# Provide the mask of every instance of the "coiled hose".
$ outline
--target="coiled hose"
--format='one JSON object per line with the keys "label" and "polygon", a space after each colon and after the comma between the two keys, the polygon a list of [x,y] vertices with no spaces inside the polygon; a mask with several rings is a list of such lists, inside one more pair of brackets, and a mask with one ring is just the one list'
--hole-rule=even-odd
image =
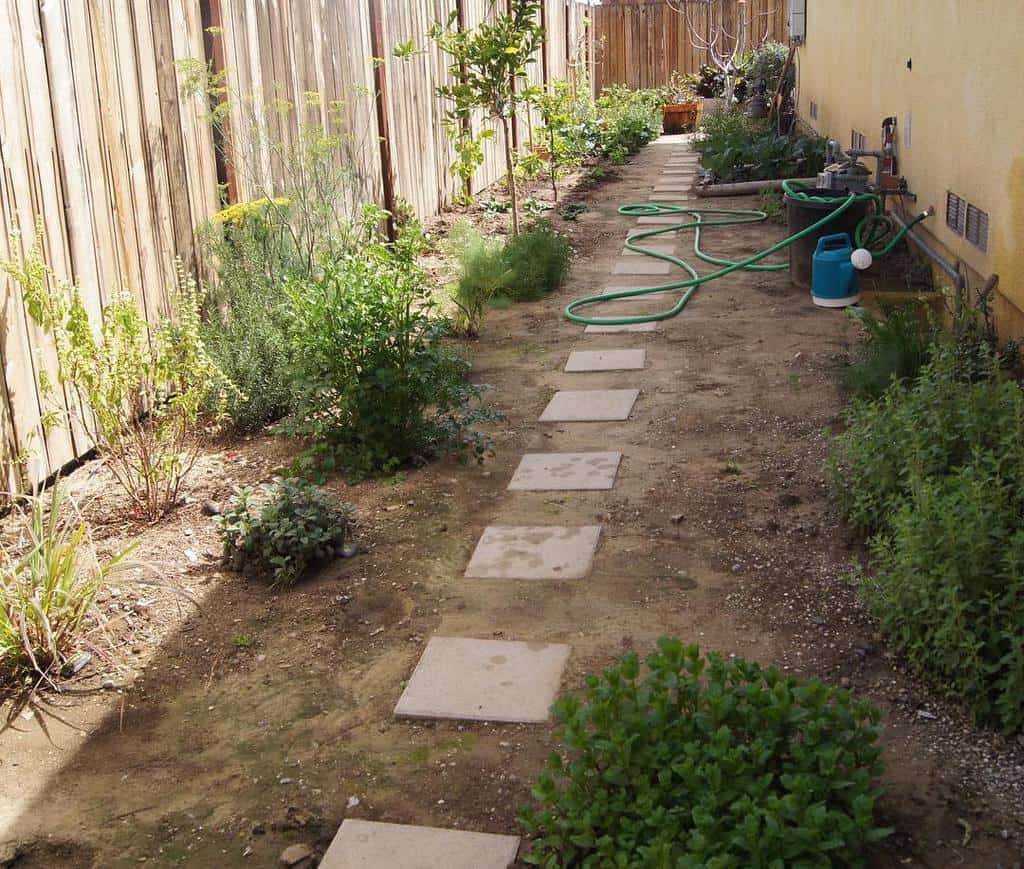
{"label": "coiled hose", "polygon": [[[894,221],[883,213],[882,201],[875,193],[852,193],[834,210],[810,226],[743,260],[734,261],[713,257],[701,248],[702,230],[709,227],[764,222],[768,216],[764,211],[752,209],[704,209],[657,203],[625,204],[618,209],[620,214],[637,217],[673,214],[688,215],[689,220],[631,234],[625,242],[626,248],[643,255],[666,261],[682,269],[690,276],[686,279],[656,286],[632,289],[595,295],[573,301],[564,309],[565,316],[571,321],[588,325],[625,325],[664,320],[674,317],[684,309],[698,288],[705,284],[737,271],[780,271],[788,268],[788,264],[762,264],[761,261],[822,228],[858,202],[870,201],[874,209],[857,224],[855,235],[856,246],[871,249],[874,257],[887,255],[912,227],[927,215],[922,213],[897,232]],[[671,309],[653,314],[598,318],[576,313],[581,307],[675,290],[684,291]],[[674,256],[640,246],[635,242],[688,228],[694,228],[694,253],[697,258],[722,268],[701,277],[690,263]],[[796,181],[783,181],[783,190],[791,199],[833,203],[835,198],[817,197],[808,192],[809,188]],[[718,219],[705,220],[705,215],[720,215]]]}

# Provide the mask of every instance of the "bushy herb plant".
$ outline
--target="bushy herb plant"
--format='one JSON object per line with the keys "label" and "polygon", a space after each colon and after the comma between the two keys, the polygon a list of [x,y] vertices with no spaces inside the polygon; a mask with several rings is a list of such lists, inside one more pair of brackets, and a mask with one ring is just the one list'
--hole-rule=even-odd
{"label": "bushy herb plant", "polygon": [[659,89],[634,90],[618,84],[605,89],[596,101],[596,107],[600,132],[600,152],[614,163],[621,163],[630,155],[637,152],[660,134],[662,127],[662,93]]}
{"label": "bushy herb plant", "polygon": [[250,569],[269,579],[274,587],[290,587],[315,563],[342,555],[349,530],[351,507],[317,486],[299,479],[280,479],[264,485],[261,503],[254,503],[254,489],[238,488],[232,504],[217,520],[219,534],[223,543],[225,557],[234,570]]}
{"label": "bushy herb plant", "polygon": [[826,141],[822,137],[801,135],[787,136],[776,132],[768,122],[750,118],[739,110],[726,110],[705,115],[701,124],[701,136],[694,142],[694,147],[701,155],[703,167],[719,182],[733,182],[810,176],[822,170],[824,162]]}
{"label": "bushy herb plant", "polygon": [[478,335],[488,305],[507,288],[512,274],[504,258],[505,244],[499,239],[486,237],[466,221],[461,221],[453,228],[448,241],[448,252],[454,261],[457,272],[456,280],[452,289],[452,301],[456,307],[455,328],[457,332],[467,335]]}
{"label": "bushy herb plant", "polygon": [[288,282],[290,325],[297,408],[284,430],[306,438],[309,446],[299,464],[317,475],[339,468],[355,478],[393,471],[402,465],[446,453],[481,458],[490,450],[490,441],[475,425],[496,416],[481,401],[483,388],[468,382],[470,364],[444,343],[450,325],[439,313],[418,259],[425,246],[422,234],[415,222],[405,224],[396,243],[387,243],[379,237],[380,209],[368,208],[360,228],[358,244],[325,266],[321,276]]}
{"label": "bushy herb plant", "polygon": [[290,231],[286,228],[288,201],[282,198],[274,202],[266,200],[229,206],[200,228],[199,235],[207,259],[216,269],[217,279],[207,297],[201,329],[202,339],[212,360],[238,388],[226,397],[224,410],[234,429],[251,433],[285,416],[291,407],[290,348],[287,338],[286,298],[281,289],[287,275],[306,272],[306,263],[296,255]]}
{"label": "bushy herb plant", "polygon": [[[77,287],[54,274],[43,259],[41,238],[39,234],[24,259],[0,262],[0,268],[19,282],[30,317],[54,339],[58,367],[55,373],[41,372],[42,389],[48,396],[60,387],[72,396],[70,412],[95,445],[111,473],[137,512],[150,519],[163,515],[176,504],[184,481],[198,456],[203,427],[201,411],[213,408],[209,428],[215,424],[223,398],[233,387],[207,353],[200,334],[202,294],[191,276],[178,263],[178,290],[174,303],[174,315],[149,326],[129,292],[115,292],[102,311],[98,330],[94,328]],[[46,414],[45,425],[60,424],[69,413],[57,409]]]}
{"label": "bushy herb plant", "polygon": [[931,353],[934,344],[938,339],[938,330],[925,306],[919,304],[910,304],[886,309],[880,319],[865,308],[855,306],[847,309],[847,314],[862,327],[864,333],[849,362],[840,372],[841,383],[856,395],[873,398],[880,396],[894,380],[906,382],[915,380]]}
{"label": "bushy herb plant", "polygon": [[987,378],[966,380],[957,345],[944,341],[936,344],[916,381],[894,381],[878,400],[856,400],[847,413],[847,429],[835,439],[827,470],[835,503],[846,520],[875,533],[870,542],[872,569],[858,571],[861,592],[886,631],[914,668],[952,695],[964,699],[979,721],[1013,732],[1024,728],[1024,530],[1024,394],[1019,385],[1001,375],[997,358],[989,352]]}
{"label": "bushy herb plant", "polygon": [[[965,463],[941,477],[910,476],[910,491],[890,516],[885,530],[871,539],[872,570],[859,573],[860,591],[890,639],[917,671],[932,680],[942,691],[966,703],[978,722],[1012,733],[1024,728],[1024,478],[1024,450],[1019,439],[1012,447],[1013,457],[992,449],[975,448]],[[1015,429],[1016,438],[1024,437],[1024,426]]]}
{"label": "bushy herb plant", "polygon": [[526,862],[545,867],[744,867],[865,865],[865,849],[890,833],[875,823],[876,779],[883,771],[877,742],[879,713],[873,706],[813,679],[805,682],[745,660],[702,657],[697,647],[664,637],[646,663],[646,674],[632,652],[604,674],[589,677],[582,695],[562,698],[554,707],[564,748],[553,756],[533,788],[534,803],[520,810],[520,823],[533,842]]}
{"label": "bushy herb plant", "polygon": [[527,227],[517,236],[510,239],[504,249],[502,257],[508,274],[506,281],[505,294],[516,301],[536,300],[551,292],[561,285],[569,269],[571,256],[571,247],[567,239],[555,230],[549,221],[539,219]]}
{"label": "bushy herb plant", "polygon": [[941,479],[969,463],[977,451],[994,451],[1006,475],[1024,481],[1024,397],[1018,384],[998,376],[994,361],[990,361],[990,378],[972,383],[960,379],[955,346],[937,343],[915,382],[893,382],[878,400],[855,400],[845,414],[846,430],[836,437],[826,468],[835,504],[845,519],[863,531],[884,530],[891,516],[912,492],[916,480]]}

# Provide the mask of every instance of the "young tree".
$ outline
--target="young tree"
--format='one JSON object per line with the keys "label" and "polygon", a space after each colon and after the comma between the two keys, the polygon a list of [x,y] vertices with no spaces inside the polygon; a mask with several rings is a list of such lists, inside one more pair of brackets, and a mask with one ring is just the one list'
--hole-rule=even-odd
{"label": "young tree", "polygon": [[[711,64],[722,72],[725,83],[724,99],[731,105],[741,60],[748,52],[766,42],[770,33],[771,20],[774,10],[758,13],[754,12],[748,0],[668,0],[669,6],[685,18],[689,38],[692,46],[699,51],[706,52]],[[702,11],[706,18],[706,27],[702,29],[694,22],[693,9]]]}
{"label": "young tree", "polygon": [[[450,127],[456,123],[463,129],[463,122],[474,109],[483,109],[488,117],[497,121],[502,130],[508,188],[512,204],[513,234],[519,233],[518,201],[514,173],[514,161],[511,127],[514,122],[516,107],[534,96],[531,89],[517,90],[517,80],[525,75],[544,36],[539,22],[539,0],[511,0],[508,11],[499,14],[471,29],[459,29],[457,13],[452,13],[445,25],[437,24],[429,34],[452,60],[450,71],[455,83],[437,88],[438,95],[450,104],[447,119]],[[482,159],[482,149],[478,149],[469,159]],[[469,135],[467,140],[471,147],[480,143]],[[465,165],[460,173],[465,178]],[[460,152],[463,161],[466,155]]]}

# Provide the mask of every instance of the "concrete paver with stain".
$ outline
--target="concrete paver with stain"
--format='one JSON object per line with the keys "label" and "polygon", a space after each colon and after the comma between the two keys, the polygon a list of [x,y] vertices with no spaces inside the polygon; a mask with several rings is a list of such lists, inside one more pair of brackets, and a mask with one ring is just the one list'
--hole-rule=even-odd
{"label": "concrete paver with stain", "polygon": [[622,456],[620,452],[592,452],[588,453],[536,453],[524,455],[508,486],[508,490],[533,491],[577,490],[605,490],[613,487]]}
{"label": "concrete paver with stain", "polygon": [[400,717],[452,719],[478,721],[531,723],[546,721],[549,716],[549,708],[555,699],[570,650],[569,645],[540,642],[524,642],[447,637],[433,637],[429,642],[395,708],[395,714]]}
{"label": "concrete paver with stain", "polygon": [[484,530],[464,574],[469,578],[504,579],[579,579],[587,575],[599,542],[601,526],[562,527],[554,526],[489,526]]}
{"label": "concrete paver with stain", "polygon": [[540,416],[540,422],[567,422],[612,421],[628,419],[639,394],[639,389],[611,389],[607,390],[563,390],[556,393]]}
{"label": "concrete paver with stain", "polygon": [[519,845],[519,837],[348,819],[343,823],[319,865],[321,869],[507,869],[515,860]]}

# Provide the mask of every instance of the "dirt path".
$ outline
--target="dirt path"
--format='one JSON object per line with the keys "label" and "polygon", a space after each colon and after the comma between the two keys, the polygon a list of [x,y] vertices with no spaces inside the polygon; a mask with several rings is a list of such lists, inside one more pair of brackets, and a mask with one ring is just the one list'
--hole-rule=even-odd
{"label": "dirt path", "polygon": [[[65,698],[59,716],[20,717],[0,737],[0,839],[26,843],[22,866],[274,866],[286,845],[305,842],[322,853],[345,817],[515,834],[515,811],[552,746],[551,726],[395,720],[391,713],[430,636],[562,643],[572,647],[561,685],[570,688],[629,648],[645,654],[663,633],[846,684],[876,700],[886,712],[887,795],[882,811],[899,832],[873,859],[874,866],[1011,866],[1020,859],[1019,805],[1005,796],[1019,758],[1002,740],[972,733],[959,717],[897,671],[841,578],[854,546],[830,521],[821,472],[826,427],[836,423],[843,403],[828,372],[842,333],[843,315],[816,309],[779,274],[735,273],[701,292],[685,313],[652,332],[586,335],[558,314],[567,300],[611,286],[641,285],[652,279],[611,275],[633,221],[615,213],[621,201],[642,201],[656,184],[673,141],[667,136],[586,198],[590,208],[569,229],[580,252],[570,280],[558,298],[493,313],[474,352],[476,376],[491,385],[509,420],[497,435],[497,457],[481,469],[440,464],[384,482],[340,489],[354,504],[369,551],[282,595],[218,570],[210,559],[188,572],[205,597],[122,690]],[[482,532],[489,526],[602,526],[601,540],[587,577],[560,581],[466,579],[462,574]],[[525,452],[623,452],[614,489],[590,492],[507,492],[508,482]],[[557,389],[641,389],[628,421],[542,424],[537,419]],[[567,375],[563,369],[570,350],[646,349],[645,370]],[[174,559],[186,532],[200,551],[214,548],[212,525],[193,505],[161,530],[164,556]],[[783,235],[781,228],[740,227],[709,233],[707,249],[736,259]],[[288,446],[260,438],[238,448],[248,468],[233,478],[264,479]],[[225,454],[217,455],[198,498],[227,496]]]}

